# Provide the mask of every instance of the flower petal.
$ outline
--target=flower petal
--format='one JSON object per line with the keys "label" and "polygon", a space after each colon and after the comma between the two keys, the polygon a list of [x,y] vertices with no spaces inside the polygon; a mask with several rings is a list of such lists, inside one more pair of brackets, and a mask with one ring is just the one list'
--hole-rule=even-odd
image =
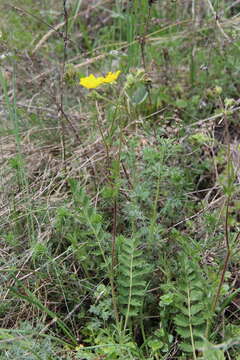
{"label": "flower petal", "polygon": [[80,81],[80,85],[81,85],[86,88],[91,89],[96,88],[101,85],[105,83],[111,83],[117,80],[121,72],[122,71],[119,70],[114,73],[113,72],[109,72],[105,77],[96,77],[92,74],[87,77],[81,78]]}
{"label": "flower petal", "polygon": [[104,79],[104,82],[107,83],[111,83],[115,81],[116,81],[119,76],[121,72],[119,69],[118,71],[114,73],[110,72],[108,73]]}
{"label": "flower petal", "polygon": [[80,85],[81,85],[86,88],[91,89],[95,88],[102,84],[104,82],[104,78],[102,77],[96,78],[92,73],[90,76],[86,77],[80,79]]}

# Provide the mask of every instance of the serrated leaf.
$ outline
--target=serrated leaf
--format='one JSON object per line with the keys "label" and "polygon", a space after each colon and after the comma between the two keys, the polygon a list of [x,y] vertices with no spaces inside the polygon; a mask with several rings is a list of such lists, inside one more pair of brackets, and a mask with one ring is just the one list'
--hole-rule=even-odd
{"label": "serrated leaf", "polygon": [[203,297],[203,292],[199,290],[192,290],[191,293],[191,299],[192,303],[194,301],[200,301]]}
{"label": "serrated leaf", "polygon": [[175,316],[174,321],[177,326],[184,327],[189,327],[189,321],[188,317],[186,317],[180,314],[179,314]]}
{"label": "serrated leaf", "polygon": [[[182,328],[178,326],[176,329],[178,334],[182,337],[186,339],[189,338],[189,340],[191,336],[190,329],[188,328]],[[194,330],[193,328],[193,334],[195,338],[198,337],[204,336],[203,335],[203,331],[199,331],[199,330],[195,328]]]}
{"label": "serrated leaf", "polygon": [[204,306],[204,304],[200,303],[192,305],[191,304],[190,310],[191,316],[193,316],[197,314],[198,313],[203,310]]}
{"label": "serrated leaf", "polygon": [[193,349],[191,344],[183,343],[182,342],[179,346],[181,350],[185,351],[186,352],[193,352]]}
{"label": "serrated leaf", "polygon": [[186,306],[188,305],[183,306],[185,305],[180,304],[176,304],[176,307],[185,315],[187,316],[185,317],[189,317],[189,311],[187,307]]}
{"label": "serrated leaf", "polygon": [[136,298],[132,298],[131,301],[131,307],[141,307],[142,305],[142,300],[141,299],[139,300]]}
{"label": "serrated leaf", "polygon": [[187,339],[189,338],[189,340],[191,335],[190,332],[189,327],[187,328],[177,327],[176,329],[178,334],[179,334],[182,338]]}
{"label": "serrated leaf", "polygon": [[194,288],[198,288],[203,291],[204,290],[203,283],[203,282],[199,280],[195,280],[194,283]]}
{"label": "serrated leaf", "polygon": [[205,318],[200,316],[201,317],[192,317],[191,319],[191,323],[193,326],[197,326],[202,325],[206,323],[206,319]]}
{"label": "serrated leaf", "polygon": [[136,272],[134,273],[133,274],[133,279],[141,278],[142,279],[145,277],[143,276],[149,273],[149,270],[148,269],[144,269],[143,267],[143,269],[139,269],[138,267],[138,269],[135,267]]}
{"label": "serrated leaf", "polygon": [[121,313],[127,317],[126,322],[129,317],[136,317],[139,313],[142,306],[143,299],[145,294],[146,282],[144,281],[144,277],[149,271],[149,267],[145,265],[145,263],[142,258],[143,255],[141,250],[136,248],[138,243],[135,239],[128,239],[121,237],[121,246],[119,246],[119,266],[117,286],[118,294],[119,294],[118,299],[120,306]]}
{"label": "serrated leaf", "polygon": [[134,297],[139,297],[139,298],[143,297],[144,293],[144,290],[145,286],[140,289],[135,288],[135,285],[134,288],[132,290],[131,296]]}

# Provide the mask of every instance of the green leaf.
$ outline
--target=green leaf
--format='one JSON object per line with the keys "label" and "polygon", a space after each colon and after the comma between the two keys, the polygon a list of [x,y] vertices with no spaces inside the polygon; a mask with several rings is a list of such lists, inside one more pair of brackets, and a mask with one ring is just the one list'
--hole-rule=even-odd
{"label": "green leaf", "polygon": [[184,327],[189,327],[189,319],[186,317],[180,314],[179,314],[175,316],[174,321],[177,326]]}
{"label": "green leaf", "polygon": [[192,305],[191,306],[190,308],[191,316],[194,316],[202,310],[203,310],[204,306],[204,304],[201,303]]}
{"label": "green leaf", "polygon": [[146,86],[142,83],[139,83],[135,85],[135,86],[128,90],[128,95],[131,102],[134,106],[138,105],[144,102],[146,99],[148,95],[148,91]]}
{"label": "green leaf", "polygon": [[182,350],[186,352],[192,352],[193,350],[192,345],[190,344],[185,343],[181,343],[179,346],[181,350]]}
{"label": "green leaf", "polygon": [[191,299],[192,303],[194,301],[201,301],[201,300],[203,296],[203,292],[200,290],[192,290],[191,293]]}
{"label": "green leaf", "polygon": [[156,351],[161,349],[164,345],[165,344],[157,339],[153,339],[148,341],[148,345],[152,350],[153,352],[157,352]]}

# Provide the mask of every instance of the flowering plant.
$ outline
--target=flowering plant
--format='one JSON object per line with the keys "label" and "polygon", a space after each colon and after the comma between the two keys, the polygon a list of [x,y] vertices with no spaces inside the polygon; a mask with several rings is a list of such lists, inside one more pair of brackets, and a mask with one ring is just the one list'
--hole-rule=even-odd
{"label": "flowering plant", "polygon": [[121,72],[120,70],[119,70],[114,73],[113,72],[109,72],[105,77],[94,77],[96,76],[92,74],[87,77],[80,78],[80,85],[88,89],[92,89],[96,88],[101,85],[107,83],[112,83],[117,80]]}

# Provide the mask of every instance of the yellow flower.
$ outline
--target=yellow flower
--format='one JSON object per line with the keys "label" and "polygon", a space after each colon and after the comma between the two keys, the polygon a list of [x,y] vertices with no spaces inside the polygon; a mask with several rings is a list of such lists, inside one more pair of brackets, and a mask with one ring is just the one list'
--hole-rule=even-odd
{"label": "yellow flower", "polygon": [[96,88],[104,82],[104,78],[102,77],[100,77],[96,78],[92,73],[90,76],[86,77],[80,79],[80,85],[81,85],[86,88],[91,89]]}
{"label": "yellow flower", "polygon": [[87,77],[81,78],[80,81],[80,85],[81,85],[86,88],[91,89],[96,88],[101,85],[105,83],[111,83],[117,80],[118,77],[121,72],[119,69],[118,71],[114,73],[110,72],[104,77],[96,77],[92,74]]}
{"label": "yellow flower", "polygon": [[115,81],[116,81],[119,76],[121,72],[119,69],[118,71],[114,73],[110,72],[108,73],[104,79],[104,82],[107,83],[111,83]]}

